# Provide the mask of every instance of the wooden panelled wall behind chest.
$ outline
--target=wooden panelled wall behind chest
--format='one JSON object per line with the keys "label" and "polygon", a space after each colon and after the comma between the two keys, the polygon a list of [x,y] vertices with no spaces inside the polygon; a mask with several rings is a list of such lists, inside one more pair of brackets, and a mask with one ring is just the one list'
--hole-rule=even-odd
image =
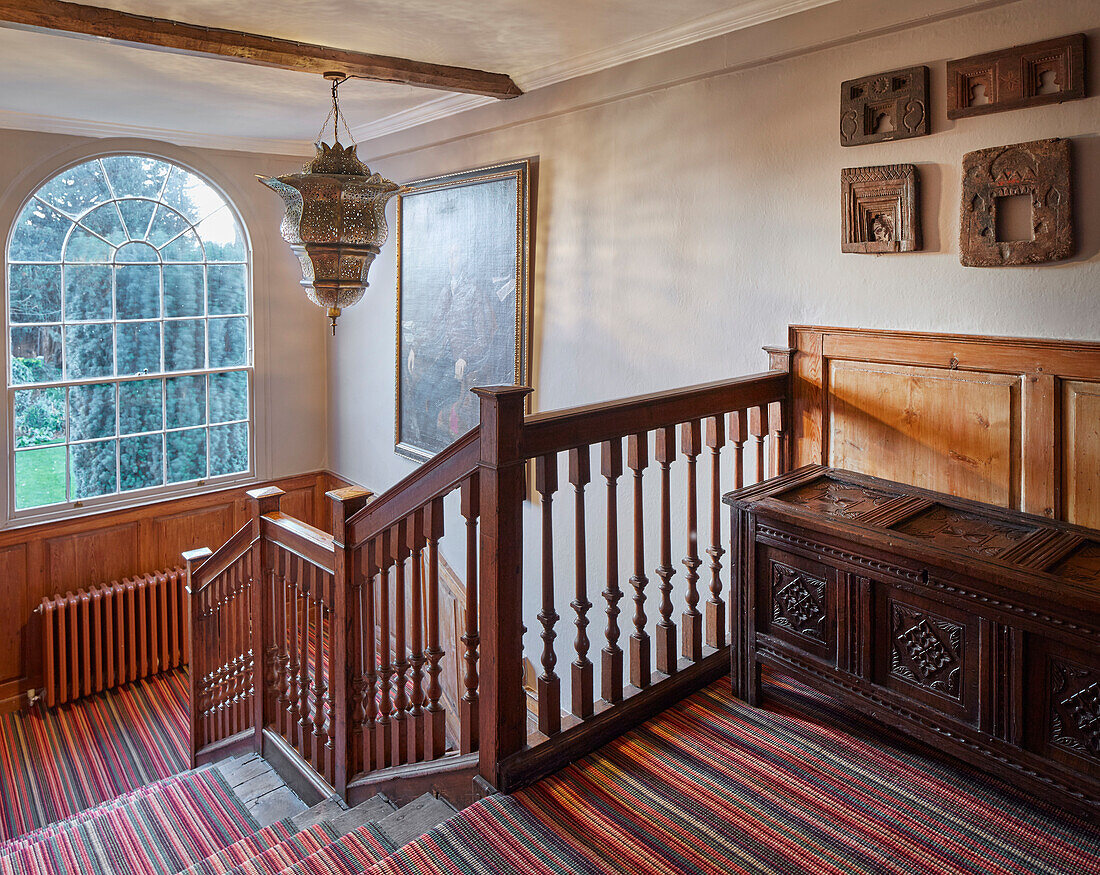
{"label": "wooden panelled wall behind chest", "polygon": [[794,464],[821,463],[1100,529],[1100,343],[795,326],[791,328]]}
{"label": "wooden panelled wall behind chest", "polygon": [[[250,518],[246,487],[239,487],[64,521],[0,531],[0,711],[16,709],[24,692],[41,684],[41,625],[32,611],[44,597],[181,564],[181,552],[203,546],[216,549]],[[327,531],[329,514],[325,492],[347,484],[326,471],[279,479],[269,483],[285,490],[280,509]]]}

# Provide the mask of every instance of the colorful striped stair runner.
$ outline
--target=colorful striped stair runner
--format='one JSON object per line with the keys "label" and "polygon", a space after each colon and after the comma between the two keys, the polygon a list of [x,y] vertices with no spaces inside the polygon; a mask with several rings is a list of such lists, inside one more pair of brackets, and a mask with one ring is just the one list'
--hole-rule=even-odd
{"label": "colorful striped stair runner", "polygon": [[257,831],[258,825],[215,769],[207,768],[174,777],[72,818],[0,847],[0,875],[116,875],[172,875]]}

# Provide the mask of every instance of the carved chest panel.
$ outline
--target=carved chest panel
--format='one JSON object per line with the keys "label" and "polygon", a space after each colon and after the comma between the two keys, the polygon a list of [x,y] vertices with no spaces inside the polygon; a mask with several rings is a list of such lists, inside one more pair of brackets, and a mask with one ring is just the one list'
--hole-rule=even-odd
{"label": "carved chest panel", "polygon": [[759,670],[764,663],[829,692],[917,738],[1035,789],[1064,793],[1068,802],[1087,816],[1100,818],[1100,532],[835,469],[811,466],[725,496],[733,512],[735,580],[731,603],[734,689],[754,703],[760,695]]}

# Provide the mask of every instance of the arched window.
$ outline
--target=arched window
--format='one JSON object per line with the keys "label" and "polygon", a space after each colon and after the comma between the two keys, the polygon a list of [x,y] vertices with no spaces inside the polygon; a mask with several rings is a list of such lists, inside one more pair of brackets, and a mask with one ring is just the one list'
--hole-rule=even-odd
{"label": "arched window", "polygon": [[7,246],[8,387],[14,510],[69,503],[78,505],[116,495],[182,488],[250,472],[252,371],[248,247],[234,211],[219,192],[191,171],[166,161],[140,155],[111,155],[77,165],[48,180],[22,208]]}

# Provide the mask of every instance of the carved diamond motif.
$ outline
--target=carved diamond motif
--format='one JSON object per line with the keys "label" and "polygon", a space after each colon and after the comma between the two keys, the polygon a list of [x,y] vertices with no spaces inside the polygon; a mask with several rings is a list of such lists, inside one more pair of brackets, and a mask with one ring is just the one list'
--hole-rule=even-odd
{"label": "carved diamond motif", "polygon": [[891,625],[892,635],[891,674],[919,686],[960,700],[961,690],[963,639],[963,627],[944,618],[901,603],[891,602]]}
{"label": "carved diamond motif", "polygon": [[826,599],[826,585],[824,580],[813,577],[798,569],[772,561],[772,619],[774,623],[820,643],[825,643]]}
{"label": "carved diamond motif", "polygon": [[1055,744],[1100,760],[1100,673],[1057,659],[1052,659],[1050,664],[1051,678],[1051,741]]}

